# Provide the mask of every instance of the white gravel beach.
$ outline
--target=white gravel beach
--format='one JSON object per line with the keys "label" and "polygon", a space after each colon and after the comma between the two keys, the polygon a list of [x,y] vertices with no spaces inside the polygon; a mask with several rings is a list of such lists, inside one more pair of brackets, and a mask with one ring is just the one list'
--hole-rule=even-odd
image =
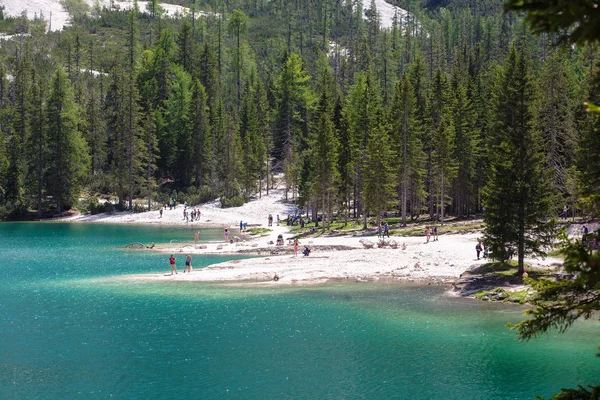
{"label": "white gravel beach", "polygon": [[[471,266],[484,263],[485,259],[477,260],[475,246],[482,233],[452,234],[440,235],[438,241],[425,242],[425,236],[406,237],[393,235],[390,239],[397,243],[397,248],[377,248],[377,237],[370,233],[344,232],[300,239],[298,255],[294,256],[289,239],[296,235],[283,223],[277,226],[277,214],[283,220],[287,215],[296,213],[296,206],[283,202],[283,190],[276,189],[258,199],[236,208],[221,209],[218,201],[196,206],[202,212],[200,222],[186,223],[183,218],[183,206],[179,204],[175,210],[166,209],[161,219],[158,211],[140,213],[122,212],[94,215],[81,215],[62,219],[68,221],[143,224],[155,224],[201,228],[213,227],[232,228],[232,237],[239,235],[239,222],[244,221],[251,227],[267,227],[269,214],[273,215],[272,231],[266,236],[242,239],[237,243],[230,244],[223,241],[194,245],[193,236],[188,243],[162,244],[158,243],[152,251],[177,254],[181,268],[185,254],[190,254],[196,259],[203,254],[247,254],[261,256],[242,260],[234,260],[195,270],[191,273],[170,275],[167,263],[163,272],[128,276],[124,279],[179,281],[241,281],[265,284],[316,284],[331,280],[375,281],[380,280],[452,282]],[[555,259],[528,261],[548,265],[558,261]],[[283,235],[286,243],[282,246],[274,245],[279,234]],[[303,246],[308,246],[312,251],[309,257],[302,256]],[[365,248],[361,241],[367,240],[376,245],[372,248]]]}

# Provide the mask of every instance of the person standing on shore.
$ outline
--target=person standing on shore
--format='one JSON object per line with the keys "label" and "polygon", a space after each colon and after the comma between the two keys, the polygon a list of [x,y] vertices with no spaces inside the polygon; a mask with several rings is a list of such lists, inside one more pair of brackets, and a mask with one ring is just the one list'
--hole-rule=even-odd
{"label": "person standing on shore", "polygon": [[185,273],[187,268],[187,272],[190,273],[191,273],[192,265],[191,266],[192,261],[192,257],[188,254],[187,253],[186,258],[184,270],[183,272]]}
{"label": "person standing on shore", "polygon": [[194,240],[196,246],[198,244],[199,236],[199,231],[196,231],[194,235]]}
{"label": "person standing on shore", "polygon": [[438,241],[438,229],[436,224],[433,228],[433,239],[434,241]]}
{"label": "person standing on shore", "polygon": [[297,257],[297,254],[299,242],[298,239],[294,239],[293,247],[294,253],[294,257]]}
{"label": "person standing on shore", "polygon": [[483,248],[481,243],[479,242],[478,242],[475,248],[476,249],[477,259],[478,261],[480,258],[480,254],[482,250],[482,248]]}
{"label": "person standing on shore", "polygon": [[430,239],[430,228],[427,226],[425,229],[426,242],[424,243],[429,243]]}
{"label": "person standing on shore", "polygon": [[224,231],[224,236],[225,242],[228,242],[229,232],[227,228],[225,228]]}
{"label": "person standing on shore", "polygon": [[171,274],[172,276],[174,271],[177,275],[178,273],[176,269],[176,266],[175,262],[176,260],[174,256],[172,254],[169,259],[171,270]]}
{"label": "person standing on shore", "polygon": [[384,230],[383,235],[383,239],[387,235],[388,238],[390,238],[389,229],[389,225],[387,221],[384,223],[383,230]]}

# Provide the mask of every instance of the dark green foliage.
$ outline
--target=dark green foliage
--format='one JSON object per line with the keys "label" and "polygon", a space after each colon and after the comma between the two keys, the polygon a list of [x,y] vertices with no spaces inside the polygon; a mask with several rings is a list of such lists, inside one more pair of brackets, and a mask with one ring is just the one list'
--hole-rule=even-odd
{"label": "dark green foliage", "polygon": [[47,167],[46,173],[47,191],[53,198],[58,211],[68,209],[76,203],[78,197],[89,166],[89,158],[87,145],[77,128],[77,106],[74,101],[71,85],[64,70],[58,69],[52,80],[46,110],[46,135],[49,141],[48,152],[48,160],[51,160]]}
{"label": "dark green foliage", "polygon": [[506,261],[514,256],[518,257],[519,275],[524,274],[524,255],[545,256],[544,249],[550,245],[553,237],[553,223],[547,219],[552,215],[553,198],[549,188],[549,181],[539,132],[535,126],[535,116],[533,104],[535,97],[534,87],[531,80],[530,65],[525,48],[521,48],[518,56],[516,48],[512,46],[499,90],[496,106],[496,136],[492,141],[490,171],[485,191],[485,242],[495,260]]}
{"label": "dark green foliage", "polygon": [[526,19],[537,32],[549,32],[561,34],[570,41],[581,43],[589,41],[594,41],[600,39],[600,26],[597,22],[600,18],[600,9],[597,4],[592,1],[584,0],[547,0],[542,2],[537,0],[507,0],[505,6],[507,10],[523,11],[527,12]]}
{"label": "dark green foliage", "polygon": [[[373,132],[386,131],[395,187],[382,212],[399,212],[416,220],[428,208],[430,219],[449,214],[465,217],[481,211],[481,194],[490,161],[488,155],[496,129],[491,93],[497,79],[495,72],[515,38],[531,44],[532,74],[540,77],[543,96],[538,97],[539,116],[557,114],[556,124],[549,118],[538,119],[542,138],[561,137],[549,162],[558,165],[553,190],[564,196],[577,214],[579,201],[591,212],[594,197],[576,178],[590,174],[574,128],[591,133],[593,121],[584,119],[580,102],[590,90],[588,79],[597,54],[591,46],[553,53],[547,50],[554,37],[535,38],[523,29],[520,16],[499,13],[499,1],[448,0],[424,10],[416,0],[401,2],[409,14],[396,13],[392,28],[384,30],[374,2],[300,1],[195,3],[193,13],[172,18],[153,0],[142,10],[120,11],[110,6],[93,8],[88,15],[77,11],[71,27],[45,35],[37,22],[16,18],[0,20],[9,31],[28,31],[32,36],[4,40],[0,52],[0,131],[3,139],[0,152],[0,201],[42,210],[52,201],[46,174],[50,163],[47,152],[53,140],[40,134],[47,131],[39,116],[48,106],[50,78],[61,64],[67,69],[78,108],[74,123],[86,141],[91,168],[84,178],[85,193],[117,195],[121,207],[133,208],[136,198],[146,198],[151,209],[157,189],[187,190],[205,188],[210,198],[242,196],[246,201],[269,191],[273,172],[284,172],[287,195],[302,206],[340,217],[366,217],[367,186],[364,158]],[[408,103],[394,99],[396,83],[404,79],[402,92]],[[405,155],[398,146],[407,131],[410,151]],[[327,94],[327,112],[321,112],[318,98]],[[585,134],[585,146],[593,149],[597,139]],[[326,85],[321,77],[325,69],[331,75]],[[555,83],[557,90],[550,97],[549,83]],[[408,119],[399,118],[409,108]]]}

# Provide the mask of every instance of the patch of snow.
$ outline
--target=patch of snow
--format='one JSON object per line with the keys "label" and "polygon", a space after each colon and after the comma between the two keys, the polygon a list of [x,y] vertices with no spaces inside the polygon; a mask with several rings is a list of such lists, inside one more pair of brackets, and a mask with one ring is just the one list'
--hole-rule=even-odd
{"label": "patch of snow", "polygon": [[[402,22],[406,17],[407,11],[399,7],[392,5],[388,3],[384,0],[375,0],[375,5],[380,17],[380,24],[381,28],[388,29],[392,27],[394,16],[397,10],[398,15],[398,19]],[[365,13],[370,7],[370,1],[368,5],[365,1],[363,13]]]}
{"label": "patch of snow", "polygon": [[86,68],[80,68],[80,72],[83,73],[87,74],[89,73],[94,76],[98,76],[102,75],[105,76],[109,76],[109,74],[107,73],[95,70],[90,70]]}
{"label": "patch of snow", "polygon": [[[48,22],[47,29],[52,31],[61,30],[70,23],[70,17],[68,13],[60,3],[60,0],[29,0],[25,2],[21,0],[1,0],[0,3],[5,7],[4,11],[5,15],[15,17],[21,16],[24,11],[29,19],[33,19],[36,15],[41,17]],[[164,11],[164,15],[170,17],[174,17],[178,15],[184,15],[188,13],[189,9],[185,7],[177,5],[165,3],[160,4]],[[99,0],[100,6],[109,8],[112,5],[122,10],[132,9],[133,1],[129,0]],[[141,12],[146,12],[148,1],[139,1],[138,6]],[[84,0],[90,7],[90,9],[94,7],[94,0]],[[198,12],[197,16],[207,15],[206,13]]]}
{"label": "patch of snow", "polygon": [[10,40],[14,38],[31,36],[31,34],[27,33],[22,33],[20,34],[0,34],[0,41],[3,40]]}

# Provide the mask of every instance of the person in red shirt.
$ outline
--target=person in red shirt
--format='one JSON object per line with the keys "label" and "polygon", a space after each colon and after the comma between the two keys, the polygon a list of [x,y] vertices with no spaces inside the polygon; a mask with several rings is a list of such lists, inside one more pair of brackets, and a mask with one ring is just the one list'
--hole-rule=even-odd
{"label": "person in red shirt", "polygon": [[171,274],[172,276],[174,271],[177,275],[178,273],[176,269],[175,258],[172,254],[169,259],[171,270]]}

